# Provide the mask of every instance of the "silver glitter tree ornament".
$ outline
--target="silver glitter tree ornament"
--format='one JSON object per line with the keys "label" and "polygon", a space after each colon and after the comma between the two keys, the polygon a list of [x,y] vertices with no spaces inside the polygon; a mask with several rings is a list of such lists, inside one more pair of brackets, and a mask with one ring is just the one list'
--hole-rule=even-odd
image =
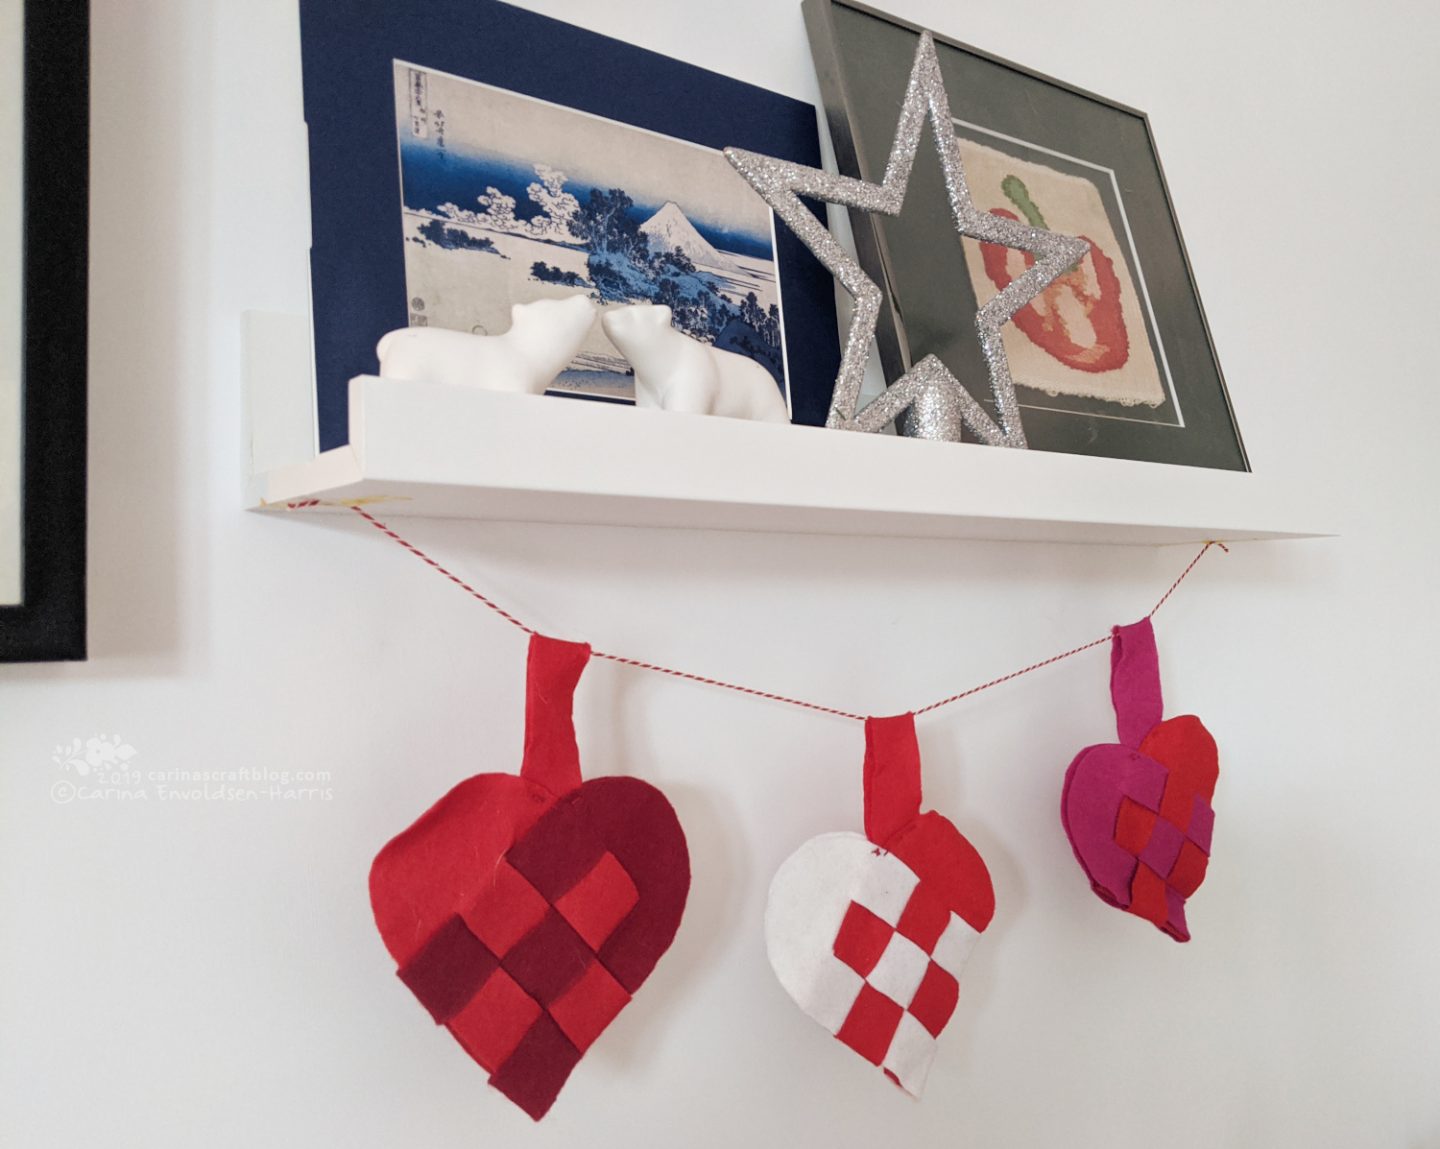
{"label": "silver glitter tree ornament", "polygon": [[[877,432],[908,410],[904,433],[917,437],[959,441],[962,425],[987,444],[1018,448],[1027,446],[1001,332],[1002,325],[1084,257],[1090,246],[1085,240],[1029,226],[975,209],[965,178],[934,42],[929,32],[921,34],[882,183],[876,184],[733,148],[725,149],[727,159],[854,298],[855,306],[827,421],[829,428]],[[998,418],[994,420],[935,355],[927,355],[859,412],[856,408],[882,299],[879,289],[799,198],[805,196],[854,209],[896,217],[901,210],[926,118],[931,121],[956,234],[1033,253],[1036,262],[977,311],[974,320],[989,372]]]}

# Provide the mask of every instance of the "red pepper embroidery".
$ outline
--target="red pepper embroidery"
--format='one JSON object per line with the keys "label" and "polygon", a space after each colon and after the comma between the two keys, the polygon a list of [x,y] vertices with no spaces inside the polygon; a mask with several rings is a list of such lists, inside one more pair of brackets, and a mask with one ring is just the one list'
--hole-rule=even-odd
{"label": "red pepper embroidery", "polygon": [[[1013,317],[1016,325],[1036,345],[1058,361],[1075,369],[1095,374],[1120,368],[1129,360],[1129,341],[1121,306],[1120,283],[1112,260],[1087,236],[1081,236],[1091,244],[1089,252],[1079,264],[1053,282],[1037,299],[1028,304]],[[994,244],[980,244],[987,277],[1001,290],[1036,262],[1033,254]],[[1047,228],[1044,218],[1019,177],[1008,175],[1001,188],[1033,227]],[[1065,315],[1075,315],[1077,305],[1093,332],[1093,342],[1077,342]],[[1018,221],[1020,217],[1005,208],[997,208],[991,214]],[[1024,259],[1024,267],[1011,274],[1011,254]],[[1091,274],[1099,293],[1090,290]]]}

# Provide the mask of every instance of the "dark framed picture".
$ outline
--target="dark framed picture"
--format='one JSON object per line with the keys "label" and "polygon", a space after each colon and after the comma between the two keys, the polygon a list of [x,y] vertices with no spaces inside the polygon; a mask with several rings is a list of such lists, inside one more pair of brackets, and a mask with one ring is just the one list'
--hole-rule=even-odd
{"label": "dark framed picture", "polygon": [[[494,0],[301,1],[301,27],[312,202],[312,288],[319,447],[324,451],[348,441],[348,380],[376,372],[375,344],[388,331],[418,324],[492,335],[506,330],[511,305],[582,292],[601,305],[646,301],[670,305],[676,326],[698,339],[751,358],[770,373],[798,423],[824,424],[828,406],[822,381],[834,378],[839,354],[831,277],[730,167],[720,149],[736,145],[814,165],[820,161],[818,112],[813,106]],[[633,402],[633,375],[598,323],[550,391],[596,401]]]}
{"label": "dark framed picture", "polygon": [[0,662],[85,659],[86,496],[88,128],[89,0],[0,0],[0,84],[9,89],[0,104],[0,401]]}
{"label": "dark framed picture", "polygon": [[[936,45],[967,182],[976,207],[1039,227],[1085,237],[1091,254],[1017,314],[1003,335],[1029,445],[1035,449],[1236,470],[1250,469],[1145,114],[938,35]],[[1019,251],[955,237],[934,148],[921,147],[901,215],[851,214],[861,264],[888,296],[876,335],[887,377],[894,379],[926,354],[935,353],[962,381],[986,379],[988,371],[972,321],[973,312],[1023,272],[1031,258]],[[840,171],[877,182],[884,171],[920,28],[850,0],[804,0],[804,10]],[[970,388],[984,402],[987,388]]]}

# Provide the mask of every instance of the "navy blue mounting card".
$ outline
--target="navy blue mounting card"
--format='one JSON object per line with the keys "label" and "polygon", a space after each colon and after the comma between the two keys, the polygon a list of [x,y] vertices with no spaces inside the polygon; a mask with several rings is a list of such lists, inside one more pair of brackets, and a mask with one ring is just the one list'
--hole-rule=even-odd
{"label": "navy blue mounting card", "polygon": [[[839,353],[832,277],[727,164],[720,149],[735,146],[813,166],[820,165],[817,111],[813,106],[496,0],[300,0],[305,108],[309,137],[312,232],[311,265],[319,448],[330,449],[348,442],[348,381],[376,371],[375,345],[387,331],[422,324],[494,335],[505,329],[511,304],[584,291],[601,304],[650,301],[670,305],[676,327],[713,345],[751,357],[773,375],[797,423],[823,425]],[[621,403],[634,401],[628,366],[597,324],[580,353],[550,390],[578,398]]]}

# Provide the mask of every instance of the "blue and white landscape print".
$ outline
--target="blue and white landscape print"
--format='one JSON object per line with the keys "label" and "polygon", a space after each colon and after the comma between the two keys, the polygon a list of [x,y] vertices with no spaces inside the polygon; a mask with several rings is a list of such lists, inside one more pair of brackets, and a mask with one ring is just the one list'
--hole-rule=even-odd
{"label": "blue and white landscape print", "polygon": [[[394,70],[410,323],[491,334],[507,330],[511,304],[584,291],[603,306],[645,301],[670,305],[676,326],[704,342],[745,355],[765,366],[786,391],[781,305],[770,210],[731,168],[721,152],[497,88],[397,61]],[[596,324],[581,352],[555,388],[618,400],[634,399],[627,363]]]}

